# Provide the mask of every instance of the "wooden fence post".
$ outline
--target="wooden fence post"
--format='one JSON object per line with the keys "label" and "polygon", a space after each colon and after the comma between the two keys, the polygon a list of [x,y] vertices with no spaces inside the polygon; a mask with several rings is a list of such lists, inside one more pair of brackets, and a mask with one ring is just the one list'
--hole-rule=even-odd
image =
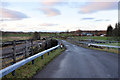
{"label": "wooden fence post", "polygon": [[[33,40],[31,40],[31,55],[33,55]],[[32,60],[32,64],[34,64],[34,60]]]}
{"label": "wooden fence post", "polygon": [[[16,63],[16,41],[14,39],[13,44],[13,63],[12,64]],[[15,75],[15,71],[16,70],[12,71],[12,75],[14,76]]]}
{"label": "wooden fence post", "polygon": [[[118,48],[118,54],[120,54],[120,48]],[[119,55],[119,57],[120,57],[120,56]]]}
{"label": "wooden fence post", "polygon": [[26,48],[28,48],[27,45],[27,39],[25,42],[25,58],[27,58],[28,49]]}

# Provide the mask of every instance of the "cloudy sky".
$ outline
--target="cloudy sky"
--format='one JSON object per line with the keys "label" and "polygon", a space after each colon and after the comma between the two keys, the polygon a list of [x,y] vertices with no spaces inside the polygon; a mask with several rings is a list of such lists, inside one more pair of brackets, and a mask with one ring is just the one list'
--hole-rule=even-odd
{"label": "cloudy sky", "polygon": [[80,29],[83,30],[106,30],[108,25],[111,24],[114,28],[115,23],[119,22],[118,21],[118,0],[109,0],[109,2],[105,2],[101,0],[1,0],[0,3],[0,30],[5,31],[26,31],[24,32],[32,31],[40,31],[44,32],[45,31],[49,32],[62,31],[67,31],[67,30],[71,31]]}

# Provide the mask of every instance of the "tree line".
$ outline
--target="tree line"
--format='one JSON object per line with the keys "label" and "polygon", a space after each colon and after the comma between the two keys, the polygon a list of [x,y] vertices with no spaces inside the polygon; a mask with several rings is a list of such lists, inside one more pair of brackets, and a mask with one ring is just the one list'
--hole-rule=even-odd
{"label": "tree line", "polygon": [[120,23],[116,23],[115,26],[115,28],[113,28],[110,24],[107,28],[106,36],[109,37],[113,37],[119,40],[120,40]]}
{"label": "tree line", "polygon": [[115,28],[114,28],[110,25],[108,26],[106,35],[110,37],[113,36],[120,37],[120,23],[116,23],[115,26]]}

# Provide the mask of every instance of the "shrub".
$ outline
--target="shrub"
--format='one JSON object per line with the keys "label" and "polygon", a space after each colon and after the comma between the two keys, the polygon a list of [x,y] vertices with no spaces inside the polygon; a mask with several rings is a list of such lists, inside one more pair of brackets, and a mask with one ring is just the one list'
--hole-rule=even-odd
{"label": "shrub", "polygon": [[40,36],[39,32],[34,32],[33,39],[36,40],[40,40]]}

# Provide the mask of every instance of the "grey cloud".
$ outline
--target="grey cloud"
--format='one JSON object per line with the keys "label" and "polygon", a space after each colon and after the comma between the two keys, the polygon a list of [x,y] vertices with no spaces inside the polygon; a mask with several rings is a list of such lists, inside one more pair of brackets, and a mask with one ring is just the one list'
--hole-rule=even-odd
{"label": "grey cloud", "polygon": [[27,18],[29,17],[25,14],[21,12],[17,11],[4,8],[0,8],[0,15],[3,20],[20,20],[26,18]]}
{"label": "grey cloud", "polygon": [[91,18],[90,17],[86,18],[82,18],[82,20],[93,20],[95,18]]}
{"label": "grey cloud", "polygon": [[46,23],[42,24],[39,25],[41,26],[55,26],[59,24]]}

